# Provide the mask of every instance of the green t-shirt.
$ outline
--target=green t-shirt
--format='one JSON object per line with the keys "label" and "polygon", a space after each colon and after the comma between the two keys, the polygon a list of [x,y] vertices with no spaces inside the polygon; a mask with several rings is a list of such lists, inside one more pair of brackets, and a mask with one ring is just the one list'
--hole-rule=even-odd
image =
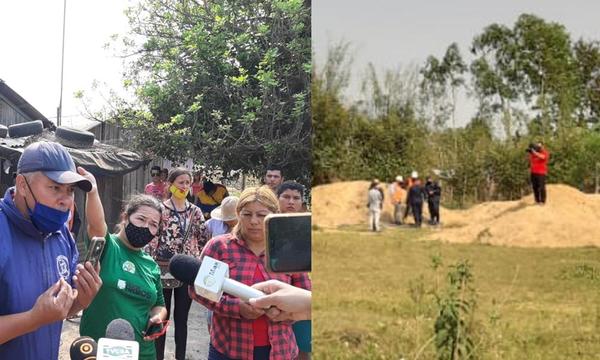
{"label": "green t-shirt", "polygon": [[154,342],[143,340],[142,332],[146,329],[150,311],[154,306],[164,306],[164,300],[160,278],[160,268],[152,258],[143,251],[131,250],[122,243],[116,235],[107,233],[105,247],[102,255],[100,276],[103,284],[98,293],[90,305],[83,313],[80,325],[80,336],[89,336],[98,341],[99,337],[104,337],[107,326],[114,319],[121,318],[130,322],[135,332],[136,339],[140,345],[140,354],[139,359],[156,359]]}

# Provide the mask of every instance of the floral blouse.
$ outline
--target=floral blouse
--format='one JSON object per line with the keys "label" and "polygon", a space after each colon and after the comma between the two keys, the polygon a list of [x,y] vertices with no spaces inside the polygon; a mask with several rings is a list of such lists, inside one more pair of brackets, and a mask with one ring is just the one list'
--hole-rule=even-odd
{"label": "floral blouse", "polygon": [[207,241],[209,240],[209,235],[204,224],[204,218],[201,210],[196,206],[186,201],[185,211],[175,211],[172,203],[166,202],[162,218],[162,232],[160,237],[150,242],[145,250],[157,261],[168,261],[176,254],[183,254],[198,257]]}

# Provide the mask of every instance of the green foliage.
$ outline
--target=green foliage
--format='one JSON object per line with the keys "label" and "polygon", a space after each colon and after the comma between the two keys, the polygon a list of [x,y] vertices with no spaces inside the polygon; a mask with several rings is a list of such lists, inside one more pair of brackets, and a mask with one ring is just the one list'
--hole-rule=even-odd
{"label": "green foliage", "polygon": [[451,267],[448,277],[449,284],[445,295],[437,299],[437,303],[439,308],[439,312],[434,325],[435,335],[435,344],[437,351],[437,359],[442,360],[475,359],[475,353],[473,323],[474,313],[476,302],[476,296],[474,288],[472,286],[473,276],[471,270],[471,266],[468,261],[461,261]]}
{"label": "green foliage", "polygon": [[[383,70],[380,77],[372,65],[368,65],[363,84],[363,98],[350,104],[344,102],[343,91],[348,81],[348,44],[340,44],[333,48],[323,70],[313,76],[313,184],[342,180],[369,179],[375,177],[389,181],[398,174],[407,175],[414,169],[423,174],[439,173],[444,193],[442,199],[446,206],[462,207],[481,201],[518,199],[530,193],[528,156],[524,151],[530,142],[542,139],[550,153],[548,181],[552,183],[565,183],[588,192],[600,190],[600,41],[573,40],[563,25],[523,13],[512,26],[491,23],[473,38],[470,59],[463,58],[456,43],[449,45],[442,58],[428,57],[422,67],[413,72]],[[477,113],[460,128],[454,126],[456,96],[462,89],[478,102]],[[468,75],[472,81],[469,85],[464,81]]]}
{"label": "green foliage", "polygon": [[124,126],[137,132],[136,145],[139,149],[154,155],[174,160],[180,160],[190,157],[196,161],[209,166],[218,166],[225,170],[240,169],[259,175],[267,164],[276,164],[282,167],[287,178],[297,178],[307,183],[310,178],[310,50],[310,3],[297,0],[266,0],[252,1],[212,0],[203,2],[143,0],[127,11],[131,28],[131,37],[123,41],[131,57],[126,74],[128,83],[134,88],[138,98],[137,110],[122,108],[115,116]]}
{"label": "green foliage", "polygon": [[429,151],[426,141],[426,127],[416,119],[413,107],[414,98],[403,80],[410,79],[411,73],[386,73],[381,82],[373,70],[370,75],[368,88],[374,91],[373,96],[368,101],[371,105],[365,109],[353,108],[349,109],[341,101],[341,92],[345,83],[347,61],[346,45],[342,44],[332,50],[330,58],[321,72],[313,75],[312,88],[313,160],[313,185],[344,179],[350,180],[377,177],[390,180],[400,172],[410,172],[412,164],[422,164],[426,160],[422,155]]}

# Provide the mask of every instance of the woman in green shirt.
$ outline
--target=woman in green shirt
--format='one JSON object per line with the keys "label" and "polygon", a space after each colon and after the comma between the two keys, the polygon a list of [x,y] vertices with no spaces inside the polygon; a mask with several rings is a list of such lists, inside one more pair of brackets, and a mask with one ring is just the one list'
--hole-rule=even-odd
{"label": "woman in green shirt", "polygon": [[139,359],[156,359],[154,341],[145,341],[143,333],[150,325],[162,323],[167,314],[164,301],[160,276],[160,268],[152,258],[142,250],[145,245],[160,234],[160,223],[163,208],[159,200],[147,195],[135,195],[126,205],[118,234],[109,234],[106,230],[106,226],[103,214],[102,207],[99,199],[88,200],[86,207],[86,214],[91,213],[98,216],[87,218],[89,223],[88,230],[90,238],[104,231],[106,243],[101,259],[101,269],[100,274],[103,284],[93,301],[83,314],[80,326],[80,335],[89,336],[98,341],[99,337],[104,337],[107,326],[112,320],[119,318],[127,320],[134,328],[136,340],[140,346]]}

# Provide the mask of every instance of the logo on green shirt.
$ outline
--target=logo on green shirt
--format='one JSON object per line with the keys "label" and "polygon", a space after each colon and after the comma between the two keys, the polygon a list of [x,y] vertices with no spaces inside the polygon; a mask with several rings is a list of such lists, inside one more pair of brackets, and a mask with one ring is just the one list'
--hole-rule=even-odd
{"label": "logo on green shirt", "polygon": [[122,266],[122,268],[123,270],[132,274],[135,274],[135,265],[130,261],[125,261]]}
{"label": "logo on green shirt", "polygon": [[126,282],[123,280],[119,279],[117,282],[117,287],[122,290],[126,288]]}

